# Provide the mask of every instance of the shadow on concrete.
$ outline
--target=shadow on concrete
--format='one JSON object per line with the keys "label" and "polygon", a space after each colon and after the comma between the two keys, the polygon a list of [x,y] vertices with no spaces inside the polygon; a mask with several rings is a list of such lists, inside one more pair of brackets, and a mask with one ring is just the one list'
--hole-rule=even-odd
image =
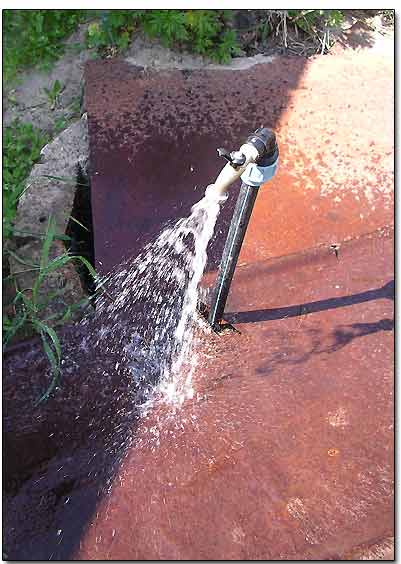
{"label": "shadow on concrete", "polygon": [[394,319],[384,318],[376,322],[366,323],[357,323],[341,326],[333,331],[334,342],[325,352],[334,352],[349,344],[353,340],[357,338],[381,331],[392,331],[394,328]]}
{"label": "shadow on concrete", "polygon": [[370,290],[355,294],[300,304],[293,306],[271,309],[256,310],[250,311],[225,313],[225,319],[230,323],[250,323],[268,321],[296,317],[309,314],[353,305],[382,298],[386,298],[394,300],[394,280],[392,280],[382,287],[374,290]]}
{"label": "shadow on concrete", "polygon": [[337,42],[344,48],[350,48],[356,50],[371,47],[375,44],[375,33],[373,29],[363,21],[356,21],[348,30],[337,33]]}
{"label": "shadow on concrete", "polygon": [[139,416],[137,405],[139,395],[128,370],[115,370],[116,356],[88,345],[88,331],[77,325],[62,330],[64,364],[59,388],[50,399],[35,406],[37,400],[48,385],[48,362],[38,339],[19,343],[5,352],[3,365],[3,558],[10,560],[69,560],[79,547],[79,542],[99,502],[110,488],[116,471],[135,431]]}

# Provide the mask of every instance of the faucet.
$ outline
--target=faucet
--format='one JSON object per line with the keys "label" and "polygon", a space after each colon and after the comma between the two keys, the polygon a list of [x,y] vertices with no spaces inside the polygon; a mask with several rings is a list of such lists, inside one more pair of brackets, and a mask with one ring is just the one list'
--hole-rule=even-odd
{"label": "faucet", "polygon": [[218,154],[227,161],[214,183],[208,186],[206,194],[222,200],[227,199],[227,191],[230,185],[240,178],[242,182],[223,252],[219,268],[208,317],[208,321],[215,331],[220,330],[225,307],[238,258],[258,192],[259,187],[273,177],[278,167],[279,152],[275,134],[271,129],[260,127],[246,139],[245,143],[236,151],[229,152],[222,148],[218,148]]}

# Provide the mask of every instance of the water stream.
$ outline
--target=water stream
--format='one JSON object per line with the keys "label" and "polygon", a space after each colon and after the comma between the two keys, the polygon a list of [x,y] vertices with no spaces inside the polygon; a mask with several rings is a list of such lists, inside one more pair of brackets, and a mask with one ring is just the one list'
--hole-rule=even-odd
{"label": "water stream", "polygon": [[199,320],[196,308],[202,290],[199,285],[207,262],[207,246],[213,234],[220,207],[220,201],[210,192],[193,207],[191,215],[165,228],[154,241],[148,244],[136,258],[125,261],[98,284],[101,294],[96,306],[95,327],[90,344],[115,359],[115,371],[129,370],[135,387],[137,400],[145,410],[157,400],[178,406],[193,395],[192,376],[198,359],[194,351],[195,335],[194,330]]}

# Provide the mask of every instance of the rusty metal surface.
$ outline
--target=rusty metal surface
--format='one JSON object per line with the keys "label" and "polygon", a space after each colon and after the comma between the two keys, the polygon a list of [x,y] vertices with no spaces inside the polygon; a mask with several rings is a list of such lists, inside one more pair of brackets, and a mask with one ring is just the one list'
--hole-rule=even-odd
{"label": "rusty metal surface", "polygon": [[[86,101],[89,123],[92,171],[91,175],[97,266],[105,272],[119,262],[122,256],[138,252],[142,244],[156,235],[161,223],[187,214],[191,205],[202,196],[205,186],[214,180],[222,165],[216,154],[216,147],[235,148],[249,132],[261,124],[276,129],[280,150],[279,174],[259,194],[240,260],[249,262],[292,253],[324,243],[328,244],[371,231],[393,221],[393,61],[367,53],[353,53],[340,56],[305,59],[298,57],[276,57],[271,62],[240,71],[220,70],[198,71],[152,71],[134,67],[125,61],[95,61],[88,64],[86,71]],[[214,270],[218,263],[235,198],[234,193],[222,213],[218,226],[218,236],[211,247],[209,269]]]}
{"label": "rusty metal surface", "polygon": [[28,340],[11,347],[4,356],[2,389],[3,401],[3,558],[7,560],[67,560],[76,552],[88,521],[96,510],[96,506],[113,474],[123,446],[123,439],[136,424],[135,396],[129,379],[114,369],[115,359],[109,355],[99,355],[95,348],[89,347],[88,329],[78,325],[58,330],[63,350],[63,376],[58,391],[46,402],[36,405],[38,399],[46,389],[49,383],[48,362],[39,340]]}
{"label": "rusty metal surface", "polygon": [[[231,301],[231,310],[237,311],[237,302],[247,310],[228,316],[243,333],[205,337],[203,362],[197,373],[196,398],[171,419],[158,410],[138,426],[137,447],[131,450],[118,475],[111,495],[103,500],[81,546],[79,558],[106,559],[338,559],[358,547],[393,535],[393,301],[394,297],[392,232],[386,229],[344,245],[339,260],[323,248],[292,257],[270,261],[241,270]],[[158,429],[158,442],[152,441],[154,427]]]}
{"label": "rusty metal surface", "polygon": [[[138,421],[129,382],[113,369],[115,358],[104,357],[86,346],[87,331],[75,326],[64,331],[63,345],[68,362],[60,390],[52,400],[35,410],[32,405],[44,387],[46,363],[38,343],[24,342],[5,356],[3,389],[5,464],[4,546],[9,559],[86,559],[337,558],[360,552],[358,547],[369,546],[393,535],[393,268],[393,242],[391,229],[382,229],[375,233],[343,244],[338,259],[326,247],[239,268],[226,316],[242,332],[219,336],[205,333],[202,346],[202,360],[195,379],[196,398],[172,417],[159,410]],[[131,428],[135,443],[120,467],[120,441]]]}
{"label": "rusty metal surface", "polygon": [[[217,335],[205,333],[195,383],[196,395],[173,417],[161,409],[138,421],[131,384],[113,369],[116,361],[89,347],[83,327],[65,328],[62,341],[68,360],[59,392],[48,403],[32,407],[46,383],[46,362],[39,343],[25,342],[5,354],[3,383],[5,464],[4,546],[9,559],[243,559],[348,558],[393,536],[393,245],[392,224],[392,65],[379,57],[355,54],[331,58],[279,58],[245,71],[147,72],[123,62],[91,62],[86,71],[86,97],[91,143],[91,182],[97,267],[106,272],[124,256],[135,253],[160,230],[163,223],[186,214],[221,167],[214,150],[223,144],[230,148],[261,122],[277,130],[281,153],[281,171],[259,196],[229,297],[226,319],[242,332]],[[232,196],[219,219],[205,283],[212,283],[234,201]],[[124,453],[123,439],[132,430],[134,446]],[[329,246],[333,243],[340,243],[338,260]]]}

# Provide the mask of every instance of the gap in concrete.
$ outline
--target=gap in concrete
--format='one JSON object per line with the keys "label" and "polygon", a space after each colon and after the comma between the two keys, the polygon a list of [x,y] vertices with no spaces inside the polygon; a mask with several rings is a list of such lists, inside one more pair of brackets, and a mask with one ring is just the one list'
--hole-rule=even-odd
{"label": "gap in concrete", "polygon": [[[66,235],[71,238],[68,247],[69,252],[74,256],[82,256],[88,260],[93,267],[95,262],[92,211],[90,177],[79,167],[77,178],[77,182],[73,205],[71,212],[71,216],[66,229]],[[79,262],[76,262],[75,266],[81,281],[84,290],[88,295],[93,295],[95,291],[95,281],[86,267]]]}

